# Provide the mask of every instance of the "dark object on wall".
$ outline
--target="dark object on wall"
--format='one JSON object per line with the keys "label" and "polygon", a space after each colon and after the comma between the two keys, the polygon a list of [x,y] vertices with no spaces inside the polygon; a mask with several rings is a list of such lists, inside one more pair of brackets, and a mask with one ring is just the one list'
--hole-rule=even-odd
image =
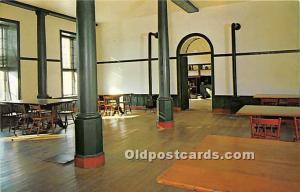
{"label": "dark object on wall", "polygon": [[157,32],[155,33],[150,32],[149,34],[148,32],[148,78],[149,94],[149,98],[147,99],[147,103],[146,107],[148,108],[152,108],[156,106],[155,105],[153,102],[152,93],[152,36],[156,38],[158,38],[158,34]]}
{"label": "dark object on wall", "polygon": [[238,23],[232,23],[231,25],[231,29],[232,45],[232,65],[233,81],[233,93],[234,97],[237,97],[237,83],[236,60],[236,38],[235,31],[240,29],[241,27],[242,26]]}
{"label": "dark object on wall", "polygon": [[155,33],[150,32],[149,34],[148,32],[148,75],[149,91],[149,95],[152,95],[152,36],[156,38],[156,39],[158,38],[158,34],[157,32]]}

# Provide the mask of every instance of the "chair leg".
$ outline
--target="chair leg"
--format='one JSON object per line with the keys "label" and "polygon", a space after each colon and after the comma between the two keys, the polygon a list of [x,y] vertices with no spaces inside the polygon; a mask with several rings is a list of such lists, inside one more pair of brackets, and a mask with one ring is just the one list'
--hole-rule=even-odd
{"label": "chair leg", "polygon": [[65,132],[65,134],[68,126],[68,118],[66,113],[65,118],[65,127],[64,125]]}
{"label": "chair leg", "polygon": [[75,123],[75,119],[73,113],[71,115],[74,125]]}
{"label": "chair leg", "polygon": [[39,135],[40,127],[39,123],[37,126],[37,135]]}
{"label": "chair leg", "polygon": [[37,124],[36,120],[33,120],[32,125],[29,131],[29,135],[30,133],[31,135],[33,128],[37,126]]}
{"label": "chair leg", "polygon": [[9,133],[11,130],[11,126],[12,122],[11,124],[11,118],[9,118]]}
{"label": "chair leg", "polygon": [[1,124],[0,123],[1,128],[1,132],[3,132],[3,125],[4,125],[2,116],[0,116]]}
{"label": "chair leg", "polygon": [[13,134],[16,136],[17,136],[16,133],[16,129],[20,127],[18,127],[19,125],[18,126],[19,121],[16,126],[13,128],[14,130]]}

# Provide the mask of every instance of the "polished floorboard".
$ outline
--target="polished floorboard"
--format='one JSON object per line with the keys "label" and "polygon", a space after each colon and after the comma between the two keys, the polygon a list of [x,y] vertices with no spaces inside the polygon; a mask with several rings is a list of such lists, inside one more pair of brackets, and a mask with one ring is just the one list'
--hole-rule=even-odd
{"label": "polished floorboard", "polygon": [[[73,163],[63,165],[48,161],[49,159],[62,154],[74,154],[74,126],[69,127],[66,134],[62,131],[63,136],[55,139],[12,141],[6,138],[10,135],[6,129],[1,133],[0,142],[0,158],[1,164],[0,171],[1,175],[0,180],[0,191],[48,191],[62,192],[71,191],[84,191],[88,192],[97,191],[181,191],[183,190],[158,184],[156,180],[157,176],[159,175],[173,164],[175,160],[154,160],[152,163],[145,160],[126,160],[123,153],[128,149],[134,149],[153,151],[157,152],[162,151],[174,151],[177,149],[181,151],[189,150],[199,144],[204,137],[211,134],[244,137],[249,137],[250,134],[248,118],[229,115],[215,114],[211,113],[211,100],[203,100],[201,101],[191,101],[191,109],[187,111],[179,112],[174,113],[175,124],[175,128],[163,131],[159,131],[155,126],[156,114],[148,111],[136,111],[125,118],[103,118],[104,147],[106,162],[105,166],[95,169],[85,169],[75,168]],[[282,140],[292,141],[292,127],[284,126],[282,130]]]}

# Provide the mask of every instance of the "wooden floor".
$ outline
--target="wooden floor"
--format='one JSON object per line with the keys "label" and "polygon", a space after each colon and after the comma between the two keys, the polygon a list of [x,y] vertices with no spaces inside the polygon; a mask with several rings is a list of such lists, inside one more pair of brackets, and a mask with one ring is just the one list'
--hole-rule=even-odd
{"label": "wooden floor", "polygon": [[[164,131],[158,131],[155,126],[156,115],[154,113],[141,111],[135,113],[136,117],[123,119],[109,118],[103,120],[104,147],[106,160],[105,166],[97,169],[90,170],[75,168],[73,163],[66,165],[56,164],[46,160],[57,155],[67,153],[74,154],[74,128],[70,127],[65,135],[61,138],[46,140],[17,141],[13,142],[6,139],[8,134],[7,131],[1,133],[0,144],[0,157],[1,165],[0,170],[1,176],[0,181],[1,191],[62,191],[86,191],[90,192],[95,191],[182,191],[182,190],[157,184],[156,177],[172,165],[175,160],[157,160],[151,163],[140,160],[126,160],[124,156],[125,149],[136,149],[154,151],[173,151],[177,149],[182,151],[191,149],[200,143],[205,136],[210,134],[249,137],[250,133],[248,126],[248,119],[243,117],[238,117],[234,115],[226,115],[212,114],[210,100],[205,100],[201,101],[191,101],[192,110],[175,113],[175,129]],[[283,135],[282,140],[292,141],[292,129],[283,127],[282,130]]]}

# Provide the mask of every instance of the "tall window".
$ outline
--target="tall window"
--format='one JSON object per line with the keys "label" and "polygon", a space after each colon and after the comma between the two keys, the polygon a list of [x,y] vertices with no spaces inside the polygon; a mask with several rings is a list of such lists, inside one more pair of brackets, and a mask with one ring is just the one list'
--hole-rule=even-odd
{"label": "tall window", "polygon": [[18,42],[18,24],[14,22],[9,22],[5,20],[0,19],[0,100],[13,100],[18,99],[19,95],[18,74],[19,63]]}
{"label": "tall window", "polygon": [[76,42],[75,35],[74,33],[65,32],[61,32],[61,43],[62,63],[62,93],[63,97],[68,96],[73,96],[77,95],[77,75],[76,54],[75,46]]}

